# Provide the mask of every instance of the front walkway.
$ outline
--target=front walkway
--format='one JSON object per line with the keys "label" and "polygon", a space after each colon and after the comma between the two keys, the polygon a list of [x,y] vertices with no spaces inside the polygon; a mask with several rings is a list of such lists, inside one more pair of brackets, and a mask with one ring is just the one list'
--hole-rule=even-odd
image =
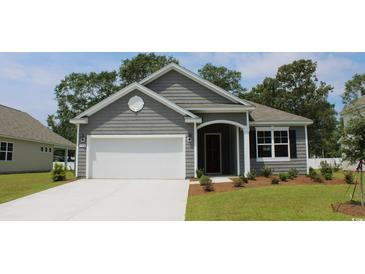
{"label": "front walkway", "polygon": [[114,180],[96,179],[90,180],[84,179],[53,188],[6,203],[0,205],[0,220],[84,220],[93,221],[116,220],[184,220],[189,185],[187,180]]}

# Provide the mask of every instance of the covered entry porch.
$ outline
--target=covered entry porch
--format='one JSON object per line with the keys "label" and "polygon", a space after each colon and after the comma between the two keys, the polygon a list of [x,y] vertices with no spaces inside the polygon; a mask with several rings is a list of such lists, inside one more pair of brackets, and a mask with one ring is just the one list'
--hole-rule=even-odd
{"label": "covered entry porch", "polygon": [[197,126],[196,138],[197,140],[197,161],[196,165],[198,169],[203,169],[205,173],[210,176],[239,175],[245,174],[250,170],[249,149],[249,135],[248,128],[238,123],[231,121],[219,120],[217,121],[210,121]]}

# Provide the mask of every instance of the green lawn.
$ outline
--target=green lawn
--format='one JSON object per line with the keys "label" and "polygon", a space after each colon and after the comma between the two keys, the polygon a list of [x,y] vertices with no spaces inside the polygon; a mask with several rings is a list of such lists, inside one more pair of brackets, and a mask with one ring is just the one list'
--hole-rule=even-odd
{"label": "green lawn", "polygon": [[242,189],[237,191],[216,193],[189,197],[187,207],[186,216],[186,220],[352,220],[351,216],[333,212],[331,208],[331,203],[349,200],[345,195],[348,185],[322,185],[274,186],[251,188]]}
{"label": "green lawn", "polygon": [[[0,175],[0,203],[3,203],[12,200],[44,190],[57,186],[62,185],[68,181],[58,182],[52,182],[50,174],[51,173],[45,172],[43,173],[32,173],[12,174],[8,174]],[[67,179],[73,179],[75,175],[71,172],[67,172]]]}

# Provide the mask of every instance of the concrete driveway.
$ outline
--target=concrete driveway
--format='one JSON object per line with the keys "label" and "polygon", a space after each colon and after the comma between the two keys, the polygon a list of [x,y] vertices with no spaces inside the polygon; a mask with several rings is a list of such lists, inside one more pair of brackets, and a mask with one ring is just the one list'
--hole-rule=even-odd
{"label": "concrete driveway", "polygon": [[69,183],[9,202],[0,205],[0,220],[88,220],[93,221],[116,220],[184,220],[188,188],[188,181],[184,180],[131,180],[84,179]]}

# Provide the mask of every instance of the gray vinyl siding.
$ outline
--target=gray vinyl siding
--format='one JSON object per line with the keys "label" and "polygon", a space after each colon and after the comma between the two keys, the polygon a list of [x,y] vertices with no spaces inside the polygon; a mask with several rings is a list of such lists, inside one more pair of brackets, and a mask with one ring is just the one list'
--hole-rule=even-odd
{"label": "gray vinyl siding", "polygon": [[[54,148],[53,145],[45,144],[34,142],[9,138],[0,137],[0,142],[8,142],[13,143],[13,156],[12,161],[0,161],[0,174],[7,173],[37,172],[45,171],[49,172],[52,168],[53,156],[53,152]],[[47,148],[47,153],[45,150],[41,151],[42,146]],[[53,148],[51,152],[48,151],[49,148]]]}
{"label": "gray vinyl siding", "polygon": [[[141,92],[136,90],[123,97],[101,110],[97,112],[88,118],[88,124],[81,124],[79,132],[80,136],[95,135],[160,135],[179,134],[190,135],[193,139],[193,124],[185,123],[184,116],[171,109]],[[194,176],[194,140],[190,143],[186,143],[186,176],[190,177]],[[131,111],[128,106],[128,100],[136,94],[144,100],[144,108],[137,114]],[[86,177],[86,148],[79,148],[78,165],[78,177]]]}
{"label": "gray vinyl siding", "polygon": [[244,131],[240,130],[239,137],[239,149],[240,165],[240,174],[244,174],[246,173],[244,169],[244,152],[246,148],[244,146],[244,139],[243,132]]}
{"label": "gray vinyl siding", "polygon": [[201,85],[187,77],[177,72],[172,70],[148,84],[147,85],[148,88],[162,95],[173,102],[177,104],[206,104],[210,103],[219,104],[228,104],[232,102],[211,90]]}
{"label": "gray vinyl siding", "polygon": [[239,123],[244,126],[247,124],[246,113],[196,113],[196,115],[200,116],[202,119],[202,123],[218,120],[227,120]]}
{"label": "gray vinyl siding", "polygon": [[251,169],[253,169],[259,173],[263,166],[269,167],[274,169],[274,173],[287,172],[291,168],[295,168],[302,174],[307,174],[307,161],[306,148],[305,131],[305,127],[301,126],[291,127],[288,129],[296,131],[296,138],[297,158],[291,158],[290,161],[266,162],[257,162],[256,159],[251,159]]}

